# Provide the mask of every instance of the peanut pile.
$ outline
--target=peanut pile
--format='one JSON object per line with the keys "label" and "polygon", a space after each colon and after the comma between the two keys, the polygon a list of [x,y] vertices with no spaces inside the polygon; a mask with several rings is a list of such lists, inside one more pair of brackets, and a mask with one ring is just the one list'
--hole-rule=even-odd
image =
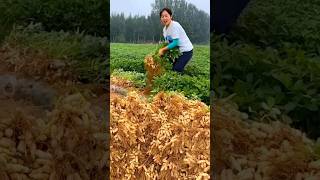
{"label": "peanut pile", "polygon": [[300,180],[304,179],[313,180],[320,179],[320,161],[313,151],[314,142],[306,137],[301,131],[294,129],[289,126],[277,121],[269,123],[269,124],[246,120],[242,120],[240,112],[229,112],[225,111],[221,108],[216,106],[212,115],[214,128],[213,130],[214,134],[213,147],[214,160],[215,164],[213,165],[215,169],[217,179],[226,180],[231,180],[235,179],[242,180],[249,180],[253,179],[258,180],[267,179],[274,180],[291,179]]}
{"label": "peanut pile", "polygon": [[0,120],[0,180],[13,179],[23,179],[21,180],[36,179],[43,180],[47,179],[51,180],[72,179],[77,180],[82,179],[86,180],[95,179],[107,179],[108,148],[107,139],[108,138],[106,124],[97,120],[96,116],[90,109],[90,104],[79,94],[73,94],[60,99],[53,110],[47,114],[46,118],[42,119],[36,118],[25,113],[21,110],[17,110],[17,113],[5,119]]}
{"label": "peanut pile", "polygon": [[210,151],[209,108],[202,102],[188,100],[184,97],[178,94],[172,93],[158,93],[150,103],[147,99],[134,91],[130,91],[127,97],[111,95],[111,117],[110,121],[111,139],[110,147],[111,153],[111,179],[209,179],[209,171],[210,167],[209,156]]}

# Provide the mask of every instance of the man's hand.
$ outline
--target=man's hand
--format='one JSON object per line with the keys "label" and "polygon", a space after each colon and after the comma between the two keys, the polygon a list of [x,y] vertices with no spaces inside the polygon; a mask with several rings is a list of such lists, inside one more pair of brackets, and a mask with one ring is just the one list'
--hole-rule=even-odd
{"label": "man's hand", "polygon": [[166,51],[169,49],[166,47],[159,49],[159,53],[158,51],[159,56],[163,56],[163,55],[165,52]]}
{"label": "man's hand", "polygon": [[159,56],[163,56],[164,52],[164,49],[162,48],[158,50],[160,51],[158,52]]}

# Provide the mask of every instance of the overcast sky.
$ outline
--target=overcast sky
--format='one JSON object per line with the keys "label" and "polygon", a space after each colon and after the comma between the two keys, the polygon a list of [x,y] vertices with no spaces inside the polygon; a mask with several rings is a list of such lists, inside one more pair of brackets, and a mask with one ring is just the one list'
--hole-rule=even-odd
{"label": "overcast sky", "polygon": [[[150,14],[152,9],[151,4],[154,3],[154,0],[111,0],[110,3],[110,12],[113,13],[118,13],[116,14],[123,12],[127,17],[131,12],[131,15],[144,15],[146,16]],[[187,0],[185,1],[194,5],[199,9],[204,11],[210,15],[210,0]]]}

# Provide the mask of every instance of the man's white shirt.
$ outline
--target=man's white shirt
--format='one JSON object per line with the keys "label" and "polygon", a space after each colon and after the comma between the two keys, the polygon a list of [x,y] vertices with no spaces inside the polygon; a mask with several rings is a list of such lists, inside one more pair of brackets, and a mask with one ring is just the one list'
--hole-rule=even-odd
{"label": "man's white shirt", "polygon": [[181,25],[177,22],[172,20],[167,29],[166,25],[163,29],[163,35],[166,41],[170,42],[174,39],[179,39],[178,45],[179,47],[179,51],[182,52],[187,52],[192,50],[193,49],[193,45],[192,44]]}

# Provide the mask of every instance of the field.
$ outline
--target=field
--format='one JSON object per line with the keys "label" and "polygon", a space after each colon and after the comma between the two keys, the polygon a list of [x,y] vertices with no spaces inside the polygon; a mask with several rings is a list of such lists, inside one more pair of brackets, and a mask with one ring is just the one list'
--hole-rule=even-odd
{"label": "field", "polygon": [[[210,61],[209,46],[199,45],[195,45],[194,54],[193,58],[188,64],[183,75],[181,75],[170,70],[160,76],[155,78],[152,93],[155,94],[161,91],[175,91],[180,92],[187,97],[200,100],[208,104],[209,104],[210,67],[209,68]],[[136,87],[142,88],[145,87],[146,71],[144,68],[144,59],[148,54],[152,54],[156,51],[157,45],[151,44],[126,44],[110,43],[110,63],[111,75],[124,78],[132,81]]]}
{"label": "field", "polygon": [[154,78],[154,83],[150,93],[146,93],[147,73],[145,67],[145,60],[146,56],[154,53],[157,48],[157,44],[123,44],[113,43],[110,45],[111,59],[111,92],[110,96],[111,100],[111,120],[110,124],[111,136],[111,178],[116,179],[151,179],[155,178],[164,179],[189,178],[200,179],[208,179],[210,166],[209,159],[209,140],[210,132],[209,128],[210,116],[210,108],[204,102],[209,103],[209,47],[205,46],[195,45],[194,57],[186,69],[185,73],[181,75],[171,71],[171,69],[167,70],[162,74]]}

